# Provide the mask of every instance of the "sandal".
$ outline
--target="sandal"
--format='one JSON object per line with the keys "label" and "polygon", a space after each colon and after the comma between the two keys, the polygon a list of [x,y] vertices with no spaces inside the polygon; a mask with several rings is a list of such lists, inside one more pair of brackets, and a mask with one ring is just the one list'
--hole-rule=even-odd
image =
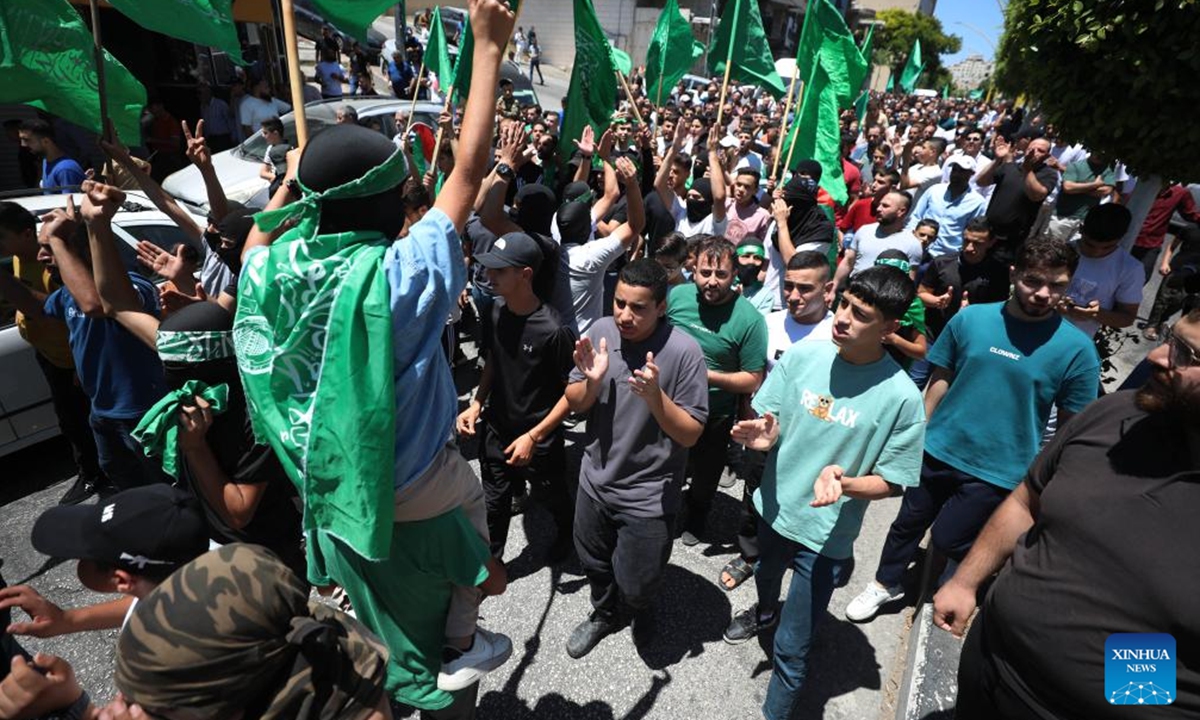
{"label": "sandal", "polygon": [[1151,325],[1145,328],[1142,334],[1145,339],[1152,342],[1157,342],[1160,338],[1158,327],[1159,326]]}
{"label": "sandal", "polygon": [[[738,587],[754,574],[754,567],[743,558],[739,556],[730,561],[723,569],[719,578],[719,584],[725,591],[732,591]],[[733,581],[731,586],[728,581]]]}

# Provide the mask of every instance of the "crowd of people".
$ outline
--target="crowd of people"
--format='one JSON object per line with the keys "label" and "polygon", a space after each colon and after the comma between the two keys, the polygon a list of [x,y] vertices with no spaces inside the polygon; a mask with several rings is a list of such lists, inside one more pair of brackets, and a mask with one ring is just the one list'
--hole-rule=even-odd
{"label": "crowd of people", "polygon": [[[474,717],[479,681],[512,655],[509,637],[479,624],[481,603],[506,591],[505,553],[513,514],[537,501],[553,516],[553,535],[528,539],[554,567],[578,558],[593,607],[569,635],[564,654],[577,660],[627,625],[636,644],[654,640],[654,610],[674,546],[723,543],[710,520],[718,488],[742,484],[735,554],[712,581],[728,591],[752,580],[757,599],[730,616],[723,640],[734,645],[773,632],[764,718],[790,718],[805,685],[814,634],[837,586],[863,588],[840,613],[862,623],[905,595],[904,579],[929,531],[928,564],[944,557],[933,605],[938,625],[961,636],[979,603],[959,668],[959,718],[1109,717],[1102,686],[1105,636],[1113,632],[1174,632],[1181,648],[1200,646],[1188,567],[1200,456],[1200,317],[1196,279],[1200,232],[1166,235],[1172,212],[1200,221],[1188,190],[1168,184],[1126,250],[1133,183],[1117,161],[1063,140],[1036,113],[1004,103],[873,93],[863,116],[842,115],[840,167],[800,158],[790,169],[779,141],[786,107],[756,86],[676,88],[656,106],[636,69],[608,127],[560,142],[561,113],[519,105],[497,71],[513,35],[514,16],[500,0],[472,0],[473,73],[465,107],[440,119],[447,138],[432,158],[412,134],[390,138],[348,117],[290,149],[268,90],[248,129],[267,136],[270,201],[261,212],[227,201],[211,157],[235,126],[183,123],[183,141],[210,194],[207,224],[196,224],[122,144],[101,142],[114,167],[188,234],[191,247],[138,246],[138,259],[162,284],[125,266],[112,226],[125,192],[67,157],[45,121],[21,126],[20,141],[42,161],[42,187],[81,193],[39,219],[14,202],[0,202],[0,253],[15,259],[0,288],[37,356],[79,471],[76,485],[35,523],[31,543],[43,555],[76,560],[83,586],[119,597],[97,606],[60,609],[26,584],[0,590],[0,609],[29,615],[5,627],[0,717],[222,717],[389,718],[400,705],[433,719]],[[25,653],[16,640],[117,627],[116,701],[99,708],[75,679],[68,659]],[[1144,335],[1155,342],[1141,389],[1103,394],[1097,334],[1133,325],[1153,272],[1164,276]],[[855,543],[870,501],[903,495],[872,578],[853,575]],[[1183,653],[1175,704],[1200,712],[1200,663]],[[331,41],[317,46],[322,87],[355,83]],[[454,386],[466,367],[480,370],[465,404]],[[537,63],[536,36],[517,30],[518,51]],[[849,198],[837,203],[826,189],[840,176]],[[465,362],[459,339],[469,336],[479,353]],[[567,447],[567,426],[583,431],[581,447]],[[478,476],[458,443],[477,447]],[[568,452],[581,454],[578,477],[568,476]]]}

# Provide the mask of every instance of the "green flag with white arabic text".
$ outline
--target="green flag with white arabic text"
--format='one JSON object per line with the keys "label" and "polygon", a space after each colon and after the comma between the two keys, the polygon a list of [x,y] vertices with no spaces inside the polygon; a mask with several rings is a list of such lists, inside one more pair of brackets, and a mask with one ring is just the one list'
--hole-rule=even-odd
{"label": "green flag with white arabic text", "polygon": [[435,7],[431,21],[430,32],[424,56],[426,68],[435,75],[442,93],[445,94],[448,87],[454,80],[454,69],[450,59],[440,13],[440,7]]}
{"label": "green flag with white arabic text", "polygon": [[668,0],[660,15],[647,52],[645,85],[648,97],[654,100],[655,105],[662,105],[662,97],[669,97],[672,89],[689,70],[693,61],[703,53],[703,46],[695,41],[690,25],[679,9],[677,0]]}
{"label": "green flag with white arabic text", "polygon": [[[77,12],[66,0],[3,0],[0,4],[0,79],[0,103],[24,103],[41,109],[100,134],[102,130],[97,73],[95,68],[93,37]],[[105,51],[105,72],[108,112],[119,137],[126,145],[141,145],[140,116],[146,101],[146,88],[120,63]]]}
{"label": "green flag with white arabic text", "polygon": [[708,67],[713,76],[723,76],[727,60],[731,64],[730,78],[762,87],[778,99],[784,96],[787,89],[775,68],[763,26],[757,0],[727,0],[725,9],[709,52]]}
{"label": "green flag with white arabic text", "polygon": [[570,157],[573,147],[572,142],[580,137],[584,127],[590,125],[598,135],[609,125],[617,99],[616,65],[607,39],[596,16],[591,0],[574,0],[575,55],[560,138],[560,157]]}
{"label": "green flag with white arabic text", "polygon": [[145,29],[201,45],[214,47],[224,52],[236,63],[245,64],[232,14],[231,0],[188,0],[184,2],[169,2],[165,0],[109,0],[113,7]]}

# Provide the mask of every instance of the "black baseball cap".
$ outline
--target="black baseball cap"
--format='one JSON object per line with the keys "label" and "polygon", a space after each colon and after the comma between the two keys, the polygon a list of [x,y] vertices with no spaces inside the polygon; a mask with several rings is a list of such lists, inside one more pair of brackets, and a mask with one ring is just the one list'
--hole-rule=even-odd
{"label": "black baseball cap", "polygon": [[498,238],[489,250],[476,256],[475,261],[485,268],[498,269],[509,267],[529,267],[536,272],[542,262],[543,254],[537,242],[527,234],[520,232],[510,232]]}
{"label": "black baseball cap", "polygon": [[152,570],[174,570],[209,550],[209,542],[206,524],[197,499],[187,491],[164,484],[155,484],[122,491],[91,505],[57,506],[45,511],[34,524],[31,540],[35,550],[52,557],[90,560],[107,563],[136,574]]}

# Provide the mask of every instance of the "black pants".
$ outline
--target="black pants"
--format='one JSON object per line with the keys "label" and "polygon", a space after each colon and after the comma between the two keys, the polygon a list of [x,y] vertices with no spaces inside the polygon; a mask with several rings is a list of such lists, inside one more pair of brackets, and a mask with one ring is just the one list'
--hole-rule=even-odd
{"label": "black pants", "polygon": [[1160,255],[1161,246],[1152,248],[1148,247],[1139,247],[1135,246],[1130,250],[1130,254],[1142,263],[1144,271],[1144,282],[1148,283],[1158,267],[1158,262]]}
{"label": "black pants", "polygon": [[60,429],[69,442],[80,479],[96,484],[101,484],[103,475],[99,462],[95,438],[89,423],[91,408],[90,399],[78,384],[75,370],[56,367],[40,353],[35,353],[36,359],[50,389],[53,407],[58,420]]}
{"label": "black pants", "polygon": [[689,488],[684,494],[686,513],[686,530],[698,535],[703,532],[708,514],[726,463],[730,434],[734,419],[731,415],[725,418],[709,419],[697,443],[689,450],[688,471],[691,481]]}
{"label": "black pants", "polygon": [[742,456],[743,470],[743,489],[742,500],[739,516],[739,526],[737,541],[742,559],[752,563],[759,557],[758,529],[760,517],[752,502],[753,494],[760,486],[767,453],[760,451],[744,449]]}
{"label": "black pants", "polygon": [[576,548],[582,567],[591,587],[591,601],[596,612],[610,618],[632,614],[649,608],[657,594],[671,551],[674,516],[637,517],[607,507],[591,498],[581,487],[576,496],[574,535]]}
{"label": "black pants", "polygon": [[954,716],[960,720],[1021,720],[1043,716],[1034,710],[1004,681],[992,659],[992,654],[987,636],[985,613],[981,608],[963,644],[958,671],[958,692]]}
{"label": "black pants", "polygon": [[503,437],[484,422],[480,456],[482,482],[485,494],[491,553],[498,558],[502,558],[511,521],[513,496],[518,485],[523,489],[525,481],[531,484],[533,497],[542,499],[551,513],[558,529],[558,538],[565,539],[571,536],[573,515],[570,497],[566,484],[566,458],[563,435],[560,431],[553,434],[536,447],[530,463],[523,467],[515,467],[507,464],[504,451],[514,438]]}
{"label": "black pants", "polygon": [[995,509],[1011,491],[991,484],[960,471],[926,453],[923,460],[920,485],[906,489],[900,510],[888,533],[875,578],[884,587],[895,587],[901,583],[905,569],[914,556],[925,533],[932,526],[931,545],[954,561],[946,571],[952,572],[956,563],[966,555],[978,534]]}
{"label": "black pants", "polygon": [[1147,320],[1147,327],[1157,327],[1163,324],[1182,308],[1187,295],[1181,284],[1169,283],[1165,280],[1159,286],[1155,300]]}

